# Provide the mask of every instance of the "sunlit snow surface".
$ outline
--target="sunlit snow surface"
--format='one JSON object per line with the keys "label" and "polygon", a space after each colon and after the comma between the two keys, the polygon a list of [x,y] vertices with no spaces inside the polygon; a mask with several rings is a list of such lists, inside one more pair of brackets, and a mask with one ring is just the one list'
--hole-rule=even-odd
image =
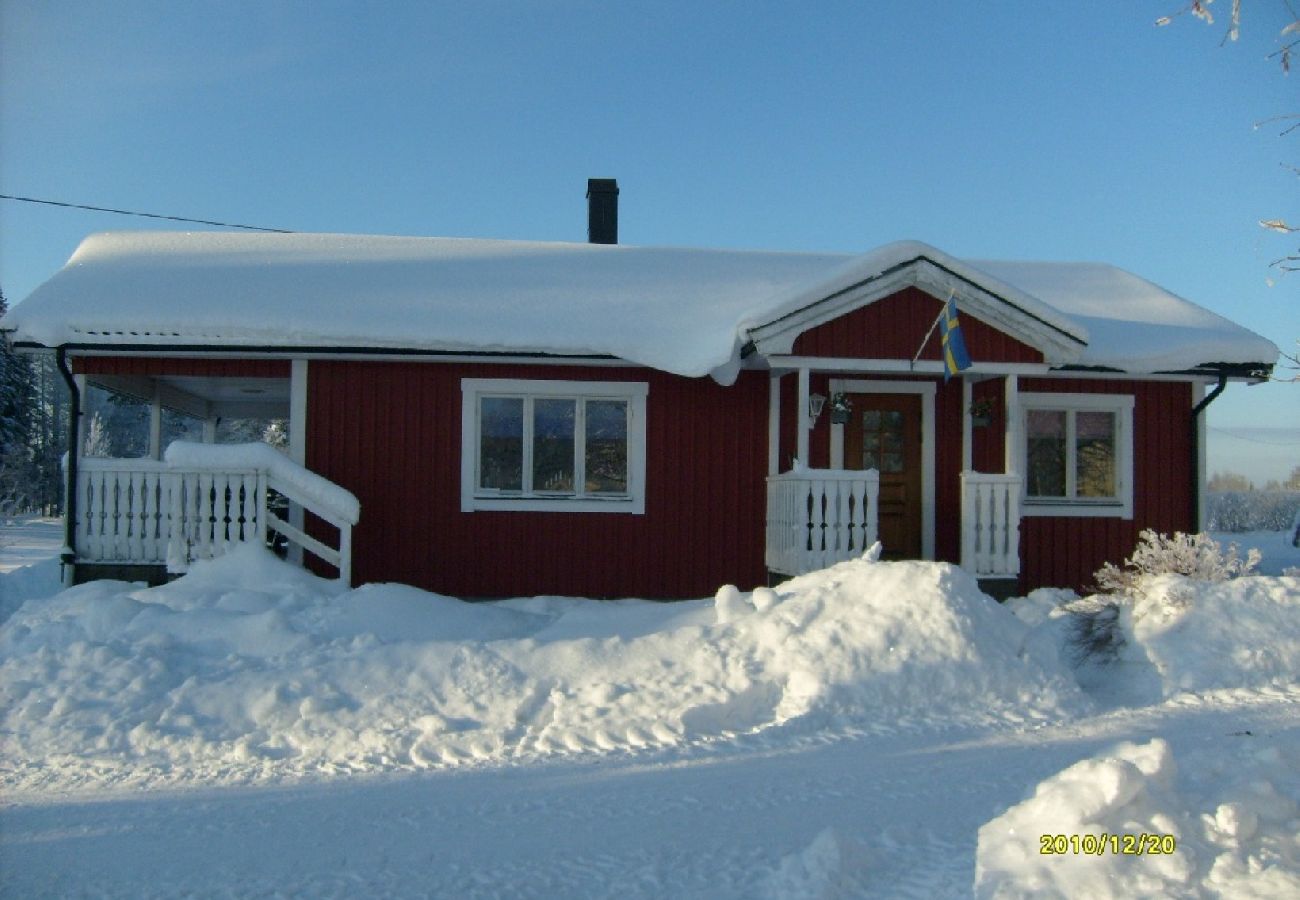
{"label": "sunlit snow surface", "polygon": [[55,346],[66,343],[251,347],[384,348],[448,351],[604,354],[680,375],[700,376],[734,367],[751,329],[858,287],[921,258],[931,261],[932,292],[964,294],[975,286],[1078,344],[1077,355],[1053,361],[1147,373],[1213,363],[1273,363],[1278,348],[1256,334],[1128,272],[1102,263],[963,261],[921,241],[895,241],[856,256],[542,242],[333,234],[259,234],[203,232],[109,232],[87,237],[64,268],[11,309],[3,322],[18,338]]}
{"label": "sunlit snow surface", "polygon": [[[997,606],[960,570],[940,564],[853,562],[753,593],[724,586],[714,598],[675,604],[535,598],[474,605],[391,584],[344,590],[255,551],[240,552],[156,590],[107,581],[13,604],[0,629],[0,891],[6,896],[151,896],[904,897],[1177,895],[1288,895],[1300,884],[1300,687],[1295,676],[1300,635],[1300,580],[1256,577],[1216,588],[1179,582],[1159,585],[1123,624],[1130,645],[1112,675],[1143,687],[1126,693],[1094,671],[1081,690],[1043,598]],[[1169,832],[1179,848],[1172,856],[1042,857],[1040,834]]]}

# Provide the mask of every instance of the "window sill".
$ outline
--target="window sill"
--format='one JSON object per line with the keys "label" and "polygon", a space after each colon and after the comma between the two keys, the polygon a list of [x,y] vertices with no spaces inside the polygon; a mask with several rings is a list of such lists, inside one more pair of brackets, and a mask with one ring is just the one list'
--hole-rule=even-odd
{"label": "window sill", "polygon": [[644,497],[595,498],[572,499],[548,497],[498,496],[471,496],[462,505],[462,512],[489,511],[594,513],[617,513],[637,515],[644,515]]}
{"label": "window sill", "polygon": [[1088,503],[1084,502],[1052,501],[1044,501],[1025,499],[1021,505],[1021,513],[1023,517],[1083,517],[1133,519],[1132,504],[1122,501]]}

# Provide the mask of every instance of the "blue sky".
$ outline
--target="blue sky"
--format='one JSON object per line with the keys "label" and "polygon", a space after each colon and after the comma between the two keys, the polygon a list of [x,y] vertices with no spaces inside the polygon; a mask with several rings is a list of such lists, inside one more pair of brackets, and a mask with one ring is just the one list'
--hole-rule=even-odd
{"label": "blue sky", "polygon": [[[617,177],[621,188],[620,238],[624,243],[855,252],[907,237],[923,240],[961,257],[1108,261],[1142,275],[1294,350],[1300,331],[1300,275],[1279,278],[1268,264],[1300,243],[1259,228],[1259,218],[1300,219],[1297,141],[1258,121],[1297,110],[1297,80],[1268,60],[1287,15],[1281,2],[1246,3],[1242,40],[1221,47],[1224,28],[1183,17],[1164,29],[1153,24],[1184,0],[1098,0],[1092,3],[883,1],[868,3],[490,1],[472,3],[88,2],[0,0],[0,193],[300,230],[584,241],[586,178]],[[1234,386],[1210,408],[1211,468],[1235,468],[1263,481],[1300,464],[1300,385]],[[147,220],[0,201],[0,283],[12,303],[58,269],[87,232],[171,226]],[[1237,429],[1291,428],[1291,435],[1242,438]]]}

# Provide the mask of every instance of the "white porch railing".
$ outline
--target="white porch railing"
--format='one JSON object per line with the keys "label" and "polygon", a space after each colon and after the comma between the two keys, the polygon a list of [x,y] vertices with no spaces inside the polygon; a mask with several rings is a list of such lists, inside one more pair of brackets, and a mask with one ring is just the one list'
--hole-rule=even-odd
{"label": "white porch railing", "polygon": [[1019,545],[1021,476],[964,472],[962,476],[962,567],[978,577],[1014,577],[1020,572]]}
{"label": "white porch railing", "polygon": [[819,469],[787,472],[767,479],[766,565],[769,570],[788,575],[803,574],[861,555],[877,541],[878,521],[879,474],[874,470],[860,471]]}
{"label": "white porch railing", "polygon": [[[165,565],[169,573],[185,573],[192,561],[217,557],[243,542],[266,543],[268,528],[338,569],[340,580],[348,583],[351,573],[351,529],[356,520],[355,510],[338,508],[300,488],[299,479],[279,478],[277,471],[262,467],[196,467],[146,460],[84,458],[78,461],[77,482],[76,556],[79,563]],[[268,496],[278,494],[336,527],[339,533],[339,547],[331,548],[268,510]]]}

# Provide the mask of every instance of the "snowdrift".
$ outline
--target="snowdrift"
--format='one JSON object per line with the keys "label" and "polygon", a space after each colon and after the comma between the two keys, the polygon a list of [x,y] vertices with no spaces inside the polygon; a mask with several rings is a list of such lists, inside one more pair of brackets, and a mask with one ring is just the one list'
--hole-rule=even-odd
{"label": "snowdrift", "polygon": [[22,605],[0,629],[3,782],[11,790],[193,781],[207,783],[343,772],[369,772],[699,744],[723,739],[796,740],[813,733],[1042,722],[1083,711],[1088,703],[1067,672],[1050,658],[1022,653],[1027,628],[983,594],[963,571],[944,564],[851,562],[749,595],[725,586],[714,599],[672,604],[539,598],[474,605],[396,585],[370,585],[349,591],[281,562],[257,547],[204,563],[171,585],[150,589],[118,582],[96,582]]}
{"label": "snowdrift", "polygon": [[1126,743],[1070,767],[1039,785],[1032,796],[979,829],[974,895],[979,898],[1091,897],[1102,898],[1191,896],[1252,897],[1300,896],[1300,848],[1295,837],[1300,831],[1300,810],[1294,798],[1300,791],[1300,756],[1294,744],[1259,744],[1243,732],[1237,754],[1227,760],[1216,752],[1192,754],[1180,773],[1168,743],[1160,738],[1145,744]]}

